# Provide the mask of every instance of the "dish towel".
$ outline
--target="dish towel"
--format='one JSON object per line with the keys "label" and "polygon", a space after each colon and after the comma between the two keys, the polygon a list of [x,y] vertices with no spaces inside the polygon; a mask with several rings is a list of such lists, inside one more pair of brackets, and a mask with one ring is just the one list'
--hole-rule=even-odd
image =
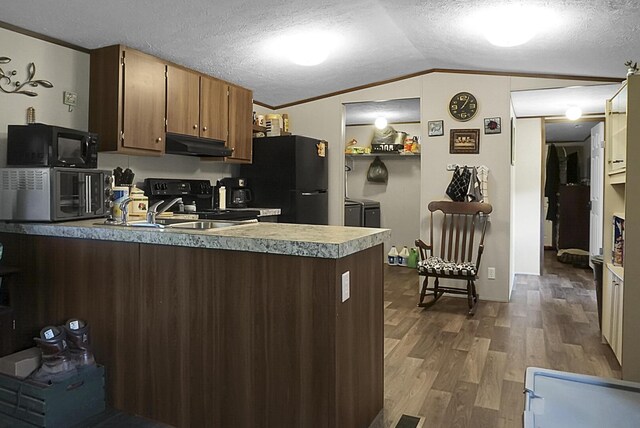
{"label": "dish towel", "polygon": [[477,166],[477,171],[478,177],[480,184],[480,188],[483,199],[480,201],[485,203],[489,203],[488,188],[488,182],[489,168],[483,165],[478,167]]}

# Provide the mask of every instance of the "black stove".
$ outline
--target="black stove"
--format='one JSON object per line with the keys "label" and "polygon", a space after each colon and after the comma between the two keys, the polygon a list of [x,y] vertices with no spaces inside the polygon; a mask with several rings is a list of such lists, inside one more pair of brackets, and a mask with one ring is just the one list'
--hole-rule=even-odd
{"label": "black stove", "polygon": [[[144,184],[145,195],[149,198],[149,206],[160,201],[167,201],[177,197],[181,197],[184,205],[176,204],[169,210],[177,214],[196,214],[200,219],[219,220],[253,220],[258,218],[259,210],[243,210],[239,211],[229,210],[224,210],[214,207],[213,188],[209,180],[175,179],[151,178],[146,178]],[[186,206],[195,205],[195,211],[191,211],[184,209],[185,204]]]}

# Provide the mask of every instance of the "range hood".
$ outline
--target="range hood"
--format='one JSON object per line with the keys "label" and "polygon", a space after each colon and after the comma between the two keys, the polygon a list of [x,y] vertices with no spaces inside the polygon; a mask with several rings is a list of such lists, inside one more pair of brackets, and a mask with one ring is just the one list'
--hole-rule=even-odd
{"label": "range hood", "polygon": [[169,154],[193,156],[204,157],[223,157],[230,156],[234,150],[225,147],[224,142],[216,140],[182,135],[170,133],[166,133],[166,140],[165,153]]}

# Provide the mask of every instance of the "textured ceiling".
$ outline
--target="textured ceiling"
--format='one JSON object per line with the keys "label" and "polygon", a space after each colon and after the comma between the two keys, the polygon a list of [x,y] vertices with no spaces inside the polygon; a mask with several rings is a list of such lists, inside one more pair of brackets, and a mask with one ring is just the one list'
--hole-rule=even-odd
{"label": "textured ceiling", "polygon": [[[476,12],[490,10],[499,2],[476,0],[457,1],[445,0],[341,1],[303,0],[293,1],[201,0],[55,0],[3,1],[0,5],[0,20],[30,30],[88,48],[121,43],[253,89],[255,99],[271,105],[278,105],[432,68],[445,68],[593,76],[624,77],[626,59],[640,59],[640,2],[633,0],[530,0],[523,3],[549,7],[559,19],[557,25],[520,47],[504,48],[493,47],[479,34],[478,25],[472,18]],[[338,44],[325,63],[314,67],[297,66],[286,61],[287,44],[276,40],[312,30],[328,32],[337,38]]]}

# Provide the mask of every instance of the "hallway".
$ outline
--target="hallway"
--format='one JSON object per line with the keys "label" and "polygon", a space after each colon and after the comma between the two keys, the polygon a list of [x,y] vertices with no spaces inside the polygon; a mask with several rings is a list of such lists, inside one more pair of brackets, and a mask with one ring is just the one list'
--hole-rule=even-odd
{"label": "hallway", "polygon": [[[467,299],[443,298],[429,310],[418,309],[417,273],[413,270],[387,266],[385,272],[385,395],[383,420],[372,426],[394,427],[402,414],[421,417],[419,427],[522,427],[524,373],[526,367],[533,366],[593,375],[620,378],[620,367],[609,347],[601,343],[592,273],[591,269],[581,269],[557,262],[554,254],[546,251],[544,276],[518,275],[510,303],[480,301],[476,315],[472,318],[466,317]],[[482,288],[478,289],[482,300]]]}

